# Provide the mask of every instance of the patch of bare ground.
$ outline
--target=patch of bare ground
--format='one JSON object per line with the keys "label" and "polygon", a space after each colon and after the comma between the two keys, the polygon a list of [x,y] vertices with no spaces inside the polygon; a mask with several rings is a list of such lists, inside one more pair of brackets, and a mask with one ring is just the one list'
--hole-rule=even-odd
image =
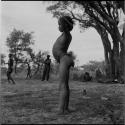
{"label": "patch of bare ground", "polygon": [[[89,83],[74,81],[70,81],[70,106],[74,111],[66,115],[57,115],[58,101],[59,94],[58,89],[58,81],[49,81],[49,82],[37,80],[30,80],[16,79],[16,83],[15,85],[11,84],[8,84],[6,80],[2,80],[2,86],[1,90],[2,104],[1,103],[2,111],[2,123],[7,124],[21,124],[19,123],[26,124],[60,124],[66,124],[64,123],[71,124],[123,124],[124,122],[124,104],[125,88],[124,84],[106,84],[87,82]],[[82,91],[84,89],[86,89],[87,94],[83,96]]]}

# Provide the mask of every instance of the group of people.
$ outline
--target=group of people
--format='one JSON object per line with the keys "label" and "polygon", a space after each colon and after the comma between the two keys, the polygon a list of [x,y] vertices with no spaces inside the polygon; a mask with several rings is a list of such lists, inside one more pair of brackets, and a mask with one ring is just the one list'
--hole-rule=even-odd
{"label": "group of people", "polygon": [[[7,75],[8,82],[11,83],[11,81],[14,85],[15,83],[14,78],[13,80],[11,73],[12,75],[13,70],[13,66],[14,62],[13,58],[13,54],[9,54],[9,58],[8,63],[5,64],[8,64]],[[47,58],[44,62],[44,69],[43,70],[42,81],[47,80],[48,82],[49,78],[50,66],[51,62],[50,55],[47,55]],[[31,78],[31,67],[29,63],[27,63],[27,72],[26,79],[29,78]]]}

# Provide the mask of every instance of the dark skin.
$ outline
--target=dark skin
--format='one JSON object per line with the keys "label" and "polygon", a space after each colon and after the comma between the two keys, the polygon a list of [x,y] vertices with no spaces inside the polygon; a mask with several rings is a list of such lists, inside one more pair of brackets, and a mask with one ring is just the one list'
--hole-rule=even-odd
{"label": "dark skin", "polygon": [[27,71],[27,75],[26,80],[28,77],[31,78],[31,68],[29,64],[27,64],[28,66]]}
{"label": "dark skin", "polygon": [[47,82],[49,80],[49,76],[50,68],[51,59],[48,57],[50,56],[48,56],[44,63],[45,64],[44,67],[42,79],[42,81],[44,81],[46,77]]}
{"label": "dark skin", "polygon": [[13,71],[13,56],[11,55],[9,55],[9,60],[7,64],[8,64],[8,66],[7,77],[9,84],[11,80],[14,85],[15,83],[15,82],[12,77],[11,74]]}
{"label": "dark skin", "polygon": [[69,98],[70,94],[69,85],[69,75],[70,67],[75,65],[74,64],[74,63],[72,55],[68,54],[67,51],[71,41],[72,37],[68,28],[66,28],[67,26],[65,25],[65,21],[62,23],[59,19],[58,25],[59,23],[59,31],[62,32],[62,35],[58,37],[58,38],[55,43],[53,47],[53,55],[55,59],[56,59],[59,64],[59,89],[60,93],[59,106],[59,113],[57,114],[63,114],[68,113],[70,112],[69,107]]}

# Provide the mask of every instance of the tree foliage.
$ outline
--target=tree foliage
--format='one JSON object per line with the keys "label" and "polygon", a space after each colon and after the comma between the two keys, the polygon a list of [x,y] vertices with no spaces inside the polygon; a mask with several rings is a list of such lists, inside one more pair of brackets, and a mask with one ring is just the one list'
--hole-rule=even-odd
{"label": "tree foliage", "polygon": [[41,71],[43,67],[44,61],[49,53],[48,51],[42,51],[44,52],[38,51],[38,53],[34,54],[36,53],[32,53],[31,57],[32,59],[33,65],[33,69],[35,69],[34,75],[35,75],[40,71]]}
{"label": "tree foliage", "polygon": [[22,30],[13,29],[13,30],[9,35],[6,40],[7,47],[9,48],[9,52],[13,54],[14,56],[15,61],[16,63],[15,68],[15,72],[16,74],[16,69],[17,65],[19,62],[23,62],[25,58],[25,56],[30,55],[32,52],[31,44],[32,46],[34,43],[33,36],[33,32],[28,33],[27,31],[26,33]]}
{"label": "tree foliage", "polygon": [[[113,52],[113,57],[114,61],[109,61],[111,62],[109,63],[115,63],[116,67],[115,65],[116,68],[114,69],[116,74],[114,75],[117,75],[116,71],[117,72],[119,72],[120,68],[120,64],[121,64],[122,68],[125,61],[125,50],[125,41],[124,29],[122,34],[120,34],[118,26],[119,20],[119,10],[121,7],[123,11],[125,10],[123,4],[124,6],[124,1],[120,2],[122,1],[58,1],[54,3],[53,4],[53,5],[47,8],[48,11],[53,13],[53,16],[58,18],[60,16],[64,15],[68,15],[72,17],[75,21],[78,21],[81,28],[84,29],[91,27],[94,27],[97,31],[101,37],[104,47],[105,53],[105,57],[106,59],[110,58],[111,56],[111,52]],[[109,42],[108,34],[110,34],[112,41],[110,41]],[[113,43],[113,48],[111,48],[111,42]],[[118,56],[121,54],[123,56]],[[113,64],[108,64],[108,65],[112,65]],[[108,62],[109,62],[108,60],[105,61]],[[123,62],[122,64],[120,63]],[[124,71],[125,73],[125,68]],[[120,43],[120,47],[119,45]],[[121,49],[121,53],[120,51]]]}
{"label": "tree foliage", "polygon": [[105,62],[103,61],[89,61],[88,63],[83,65],[84,66],[80,66],[85,70],[83,71],[95,72],[97,68],[98,70],[98,68],[101,69],[104,73],[105,71]]}
{"label": "tree foliage", "polygon": [[26,33],[22,30],[23,31],[14,29],[13,30],[9,35],[6,40],[7,45],[9,49],[9,52],[15,55],[15,58],[20,59],[21,59],[21,56],[22,58],[24,54],[23,53],[23,52],[27,52],[29,54],[30,51],[32,51],[31,47],[29,46],[34,44],[33,35],[32,37],[33,32],[29,33],[28,32]]}

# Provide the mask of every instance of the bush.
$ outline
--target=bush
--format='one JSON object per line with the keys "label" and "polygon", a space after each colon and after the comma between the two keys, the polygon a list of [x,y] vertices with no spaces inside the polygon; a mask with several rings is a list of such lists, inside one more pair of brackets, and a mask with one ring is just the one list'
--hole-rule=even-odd
{"label": "bush", "polygon": [[84,76],[83,78],[84,75],[84,72],[81,70],[71,70],[70,75],[70,80],[81,81],[83,81]]}

